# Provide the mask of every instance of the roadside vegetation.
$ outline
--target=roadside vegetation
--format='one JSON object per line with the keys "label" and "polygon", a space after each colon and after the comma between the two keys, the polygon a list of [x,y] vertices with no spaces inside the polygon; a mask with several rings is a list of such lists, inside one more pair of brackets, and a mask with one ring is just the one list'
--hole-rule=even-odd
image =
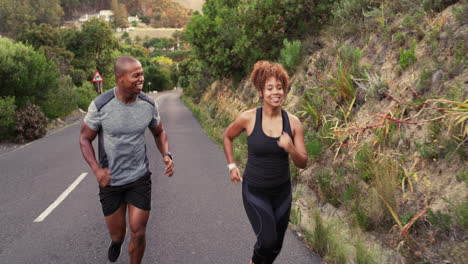
{"label": "roadside vegetation", "polygon": [[[99,71],[104,80],[104,91],[112,88],[116,84],[113,72],[113,62],[122,55],[132,55],[141,61],[146,74],[145,91],[159,91],[171,89],[177,85],[176,64],[189,55],[184,34],[179,31],[166,38],[149,38],[132,40],[127,37],[117,39],[114,35],[114,29],[125,24],[127,17],[127,6],[131,14],[136,14],[141,6],[134,7],[128,3],[124,5],[116,1],[89,1],[90,7],[112,9],[116,15],[112,23],[93,17],[79,27],[59,27],[64,19],[79,16],[79,10],[84,8],[81,4],[55,0],[23,1],[16,6],[17,1],[5,0],[0,3],[0,16],[4,19],[0,29],[0,141],[12,141],[23,142],[33,140],[45,135],[48,122],[54,119],[65,117],[79,108],[86,111],[89,104],[98,95],[94,86],[90,81],[95,72]],[[42,9],[47,5],[50,9]]]}
{"label": "roadside vegetation", "polygon": [[[284,7],[277,1],[219,1],[210,1],[203,6],[203,14],[196,14],[187,26],[186,35],[193,48],[191,55],[179,64],[180,82],[184,89],[185,101],[211,137],[220,144],[225,127],[241,112],[260,104],[255,90],[245,77],[256,60],[263,59],[278,61],[285,65],[292,77],[291,91],[285,104],[286,109],[300,117],[305,127],[306,145],[310,160],[309,168],[292,173],[296,186],[290,224],[302,232],[304,239],[328,263],[464,263],[468,250],[465,242],[468,201],[466,167],[468,156],[468,114],[466,56],[468,50],[465,38],[468,27],[463,11],[468,9],[468,1],[385,1],[381,0],[291,1]],[[246,140],[242,138],[235,142],[236,161],[242,164],[246,161]]]}

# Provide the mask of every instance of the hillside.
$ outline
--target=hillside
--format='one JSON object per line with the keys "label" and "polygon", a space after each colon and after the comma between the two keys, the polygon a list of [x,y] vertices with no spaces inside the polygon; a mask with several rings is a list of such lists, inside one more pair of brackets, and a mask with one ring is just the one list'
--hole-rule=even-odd
{"label": "hillside", "polygon": [[204,0],[174,0],[174,1],[179,3],[188,8],[193,9],[191,10],[201,11],[202,9],[203,4]]}
{"label": "hillside", "polygon": [[170,0],[141,0],[141,13],[145,16],[149,18],[150,24],[154,27],[163,27],[180,28],[186,25],[190,19],[193,11],[189,9],[174,1]]}
{"label": "hillside", "polygon": [[[290,112],[298,116],[304,124],[306,145],[310,161],[307,170],[291,170],[295,183],[294,204],[290,221],[316,252],[323,256],[326,263],[465,263],[468,256],[466,240],[468,236],[468,173],[467,169],[468,153],[468,94],[466,61],[468,28],[466,13],[468,6],[467,1],[446,1],[445,5],[428,4],[412,5],[404,1],[382,1],[371,8],[370,1],[344,1],[352,4],[335,5],[333,22],[325,26],[319,33],[302,40],[301,61],[293,71],[291,88],[284,106]],[[194,99],[187,97],[186,101],[209,134],[219,143],[226,126],[243,111],[260,105],[255,89],[245,77],[241,79],[225,78],[214,82],[199,94],[189,89]],[[236,141],[236,163],[245,164],[247,150],[244,136]],[[202,84],[206,82],[205,77],[196,80]]]}
{"label": "hillside", "polygon": [[[191,8],[193,7],[201,9],[202,1],[195,1],[151,0],[122,0],[118,3],[124,4],[128,15],[137,15],[145,22],[156,28],[162,27],[179,28],[185,26],[190,19],[193,11]],[[94,0],[87,2],[80,2],[79,4],[75,4],[67,2],[62,2],[62,7],[65,12],[65,20],[75,19],[85,14],[97,13],[99,10],[111,8],[110,1]]]}

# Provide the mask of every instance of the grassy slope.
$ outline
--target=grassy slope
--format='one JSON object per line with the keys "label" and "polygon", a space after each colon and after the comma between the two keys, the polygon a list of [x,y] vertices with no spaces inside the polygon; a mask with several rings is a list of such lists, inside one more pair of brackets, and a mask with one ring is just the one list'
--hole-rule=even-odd
{"label": "grassy slope", "polygon": [[[319,38],[304,42],[310,53],[294,76],[286,109],[294,113],[305,109],[300,106],[308,104],[312,107],[302,113],[307,133],[308,151],[312,161],[308,169],[299,173],[291,222],[301,228],[307,241],[330,263],[356,262],[361,263],[401,263],[406,261],[399,254],[405,257],[407,263],[439,263],[446,259],[458,264],[467,258],[467,245],[462,241],[466,235],[467,193],[466,158],[468,146],[460,135],[463,128],[453,122],[454,116],[430,108],[438,107],[460,111],[456,104],[431,102],[432,99],[446,99],[462,102],[467,99],[466,79],[467,23],[456,14],[453,6],[434,16],[414,9],[411,13],[398,13],[390,17],[379,17],[378,13],[367,19],[364,34],[350,37],[335,35],[336,27],[325,30]],[[249,83],[243,82],[237,93],[233,95],[230,81],[216,82],[204,95],[199,105],[191,104],[211,132],[209,134],[219,141],[224,127],[241,111],[254,106],[255,93]],[[329,91],[343,91],[350,82],[357,95],[350,108]],[[409,229],[406,238],[400,235],[398,224],[404,225],[420,212],[424,212]],[[350,79],[349,69],[338,70],[339,61],[354,61],[358,70],[352,73],[355,80]],[[245,160],[245,140],[236,143],[237,160]],[[320,114],[319,120],[313,118],[313,111]],[[430,123],[426,120],[440,118]],[[406,121],[397,124],[393,120]],[[323,98],[322,102],[313,98]]]}

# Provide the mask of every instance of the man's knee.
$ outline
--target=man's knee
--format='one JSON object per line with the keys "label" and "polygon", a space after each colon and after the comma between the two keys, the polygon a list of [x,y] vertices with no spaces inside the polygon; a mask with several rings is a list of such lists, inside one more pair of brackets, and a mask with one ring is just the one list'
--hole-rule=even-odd
{"label": "man's knee", "polygon": [[140,229],[132,230],[131,233],[131,238],[134,242],[139,243],[141,243],[145,241],[145,228],[138,228]]}

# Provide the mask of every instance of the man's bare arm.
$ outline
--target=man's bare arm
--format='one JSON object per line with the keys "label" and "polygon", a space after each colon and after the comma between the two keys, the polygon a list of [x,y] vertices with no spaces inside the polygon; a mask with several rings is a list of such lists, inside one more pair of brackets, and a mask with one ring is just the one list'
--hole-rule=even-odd
{"label": "man's bare arm", "polygon": [[95,153],[94,149],[92,145],[92,141],[96,138],[97,132],[93,130],[83,123],[80,130],[80,135],[79,139],[80,147],[82,154],[84,158],[94,173],[99,184],[103,187],[110,183],[110,170],[101,168],[95,157]]}
{"label": "man's bare arm", "polygon": [[[168,138],[166,133],[162,125],[162,121],[160,121],[158,125],[155,127],[150,127],[150,131],[151,131],[155,140],[155,142],[161,154],[163,154],[167,152],[169,152],[169,147]],[[169,176],[169,177],[173,175],[174,173],[174,164],[172,158],[171,158],[167,156],[163,156],[163,161],[166,165],[166,167],[165,174]]]}

